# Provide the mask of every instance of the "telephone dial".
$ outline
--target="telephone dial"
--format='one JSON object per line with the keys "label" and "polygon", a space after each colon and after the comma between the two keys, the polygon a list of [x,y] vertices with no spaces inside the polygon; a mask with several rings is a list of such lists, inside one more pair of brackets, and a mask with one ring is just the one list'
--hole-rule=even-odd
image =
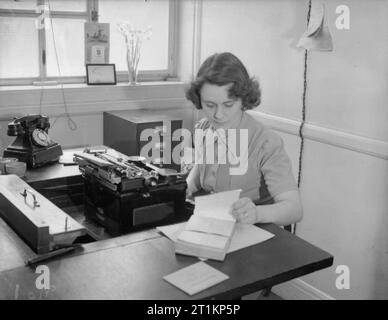
{"label": "telephone dial", "polygon": [[28,167],[33,168],[38,167],[51,162],[58,161],[60,156],[62,155],[62,150],[60,145],[49,138],[48,131],[50,127],[49,119],[47,116],[39,115],[28,115],[14,120],[8,124],[7,136],[15,136],[17,137],[13,143],[4,150],[3,157],[13,157],[17,158],[21,161],[26,162]]}

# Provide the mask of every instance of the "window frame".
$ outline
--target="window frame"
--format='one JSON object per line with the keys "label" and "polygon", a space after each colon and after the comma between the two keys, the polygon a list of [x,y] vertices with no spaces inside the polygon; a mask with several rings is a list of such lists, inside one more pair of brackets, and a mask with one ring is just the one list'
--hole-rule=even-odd
{"label": "window frame", "polygon": [[[178,0],[169,0],[169,17],[168,56],[168,65],[167,69],[159,70],[147,70],[145,71],[139,70],[138,81],[164,81],[176,77],[177,72],[176,68],[177,64],[177,48],[176,44],[178,19]],[[45,60],[46,42],[46,38],[45,29],[43,28],[38,30],[39,54],[39,77],[0,78],[0,86],[29,85],[43,85],[52,82],[60,84],[75,83],[86,83],[86,76],[75,76],[47,77]],[[57,18],[84,19],[88,22],[94,21],[98,22],[98,0],[87,0],[87,7],[85,12],[67,11],[54,11],[50,12],[50,17]],[[0,17],[30,17],[37,18],[41,15],[34,10],[16,9],[0,9]],[[128,75],[126,71],[117,71],[117,82],[129,82]],[[45,4],[45,0],[36,0],[37,6]]]}

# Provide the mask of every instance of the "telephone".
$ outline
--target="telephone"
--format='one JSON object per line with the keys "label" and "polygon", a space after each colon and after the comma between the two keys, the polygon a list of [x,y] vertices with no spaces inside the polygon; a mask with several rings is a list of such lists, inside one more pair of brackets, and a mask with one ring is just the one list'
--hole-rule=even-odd
{"label": "telephone", "polygon": [[50,127],[49,118],[43,115],[28,115],[23,117],[14,119],[13,121],[9,123],[7,132],[8,136],[16,136],[15,141],[4,150],[3,155],[5,157],[13,157],[17,158],[21,161],[26,162],[28,167],[33,168],[38,167],[50,162],[58,161],[60,156],[62,155],[62,150],[60,145],[49,138],[48,131]]}

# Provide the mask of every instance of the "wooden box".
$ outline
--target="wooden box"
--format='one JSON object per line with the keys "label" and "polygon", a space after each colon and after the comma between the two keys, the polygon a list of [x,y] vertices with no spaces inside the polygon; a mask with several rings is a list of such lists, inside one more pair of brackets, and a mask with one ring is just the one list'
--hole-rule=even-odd
{"label": "wooden box", "polygon": [[54,249],[56,245],[66,246],[72,244],[75,239],[86,234],[86,229],[76,221],[35,190],[21,179],[15,175],[2,175],[0,178],[0,216],[33,250],[39,254],[48,252]]}

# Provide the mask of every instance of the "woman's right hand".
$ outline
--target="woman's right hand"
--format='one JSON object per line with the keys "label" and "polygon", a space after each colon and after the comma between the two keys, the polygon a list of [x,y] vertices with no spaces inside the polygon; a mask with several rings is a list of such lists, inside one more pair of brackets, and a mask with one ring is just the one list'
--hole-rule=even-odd
{"label": "woman's right hand", "polygon": [[193,193],[188,187],[186,190],[186,202],[188,202],[194,205],[194,200]]}

